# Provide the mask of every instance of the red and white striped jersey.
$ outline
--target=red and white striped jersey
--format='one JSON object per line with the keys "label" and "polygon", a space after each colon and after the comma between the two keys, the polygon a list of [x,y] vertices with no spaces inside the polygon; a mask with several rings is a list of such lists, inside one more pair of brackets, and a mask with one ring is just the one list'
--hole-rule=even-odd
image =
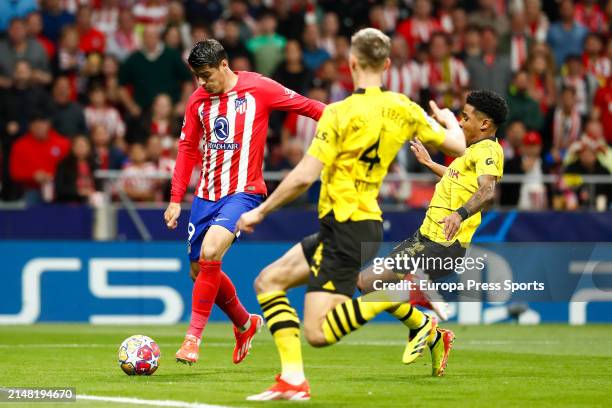
{"label": "red and white striped jersey", "polygon": [[383,83],[386,88],[391,91],[404,94],[414,101],[418,101],[420,96],[422,77],[421,70],[418,64],[414,61],[410,61],[398,66],[392,64],[383,74]]}
{"label": "red and white striped jersey", "polygon": [[[195,195],[203,199],[214,201],[233,193],[242,192],[257,194],[267,194],[262,171],[264,151],[268,128],[269,113],[273,110],[291,111],[318,120],[325,106],[323,103],[302,96],[272,80],[256,73],[239,71],[237,83],[233,89],[223,94],[209,94],[200,86],[191,96],[187,105],[179,145],[179,150],[172,181],[171,202],[181,202],[186,190],[193,167],[200,158],[202,159],[202,171],[200,180],[196,187]],[[199,143],[203,141],[203,156],[199,149]]]}

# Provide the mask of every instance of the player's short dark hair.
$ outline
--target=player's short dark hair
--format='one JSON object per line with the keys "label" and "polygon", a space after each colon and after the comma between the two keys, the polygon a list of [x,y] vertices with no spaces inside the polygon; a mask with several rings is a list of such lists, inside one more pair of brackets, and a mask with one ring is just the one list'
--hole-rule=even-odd
{"label": "player's short dark hair", "polygon": [[467,96],[466,103],[474,107],[474,109],[482,113],[492,120],[497,128],[498,127],[505,122],[509,111],[508,106],[504,98],[495,92],[486,89],[484,90],[479,90],[473,91]]}
{"label": "player's short dark hair", "polygon": [[198,68],[207,66],[214,67],[218,67],[222,60],[228,59],[227,53],[219,41],[212,39],[208,39],[206,40],[197,42],[190,51],[188,59],[189,65],[193,68]]}

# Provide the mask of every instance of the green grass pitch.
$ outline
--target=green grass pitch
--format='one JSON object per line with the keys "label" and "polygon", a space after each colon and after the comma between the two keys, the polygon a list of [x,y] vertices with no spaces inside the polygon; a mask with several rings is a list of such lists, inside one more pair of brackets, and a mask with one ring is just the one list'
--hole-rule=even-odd
{"label": "green grass pitch", "polygon": [[[303,346],[306,371],[312,390],[312,400],[303,404],[310,407],[424,407],[609,406],[612,387],[612,325],[592,325],[581,327],[561,325],[521,326],[511,325],[475,326],[449,326],[457,335],[446,376],[442,378],[431,378],[429,352],[410,366],[401,365],[401,358],[406,332],[401,325],[372,323],[333,346],[321,350]],[[245,396],[262,391],[271,384],[280,367],[271,336],[264,330],[255,340],[251,355],[240,365],[232,365],[233,337],[230,324],[210,324],[206,329],[199,363],[191,367],[175,363],[173,356],[183,337],[185,326],[156,326],[138,327],[118,326],[50,325],[0,326],[0,386],[44,387],[76,387],[77,394],[206,403],[228,406],[255,407],[265,404],[244,401]],[[133,334],[147,334],[160,344],[162,353],[160,369],[152,377],[129,377],[122,372],[117,363],[117,348],[123,339]],[[122,406],[118,403],[79,401],[67,404],[13,404],[18,407]],[[266,405],[287,406],[288,402],[274,402]]]}

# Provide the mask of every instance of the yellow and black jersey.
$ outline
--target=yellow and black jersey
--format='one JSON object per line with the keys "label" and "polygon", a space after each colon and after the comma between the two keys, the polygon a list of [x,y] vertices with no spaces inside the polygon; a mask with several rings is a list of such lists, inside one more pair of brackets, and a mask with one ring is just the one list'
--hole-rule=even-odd
{"label": "yellow and black jersey", "polygon": [[383,88],[373,87],[358,90],[342,101],[328,105],[325,109],[318,123],[316,135],[307,153],[321,161],[324,165],[321,177],[322,184],[318,207],[319,219],[333,211],[336,220],[340,222],[350,221],[377,220],[382,221],[381,212],[377,200],[380,188],[389,166],[404,143],[416,136],[424,143],[434,146],[440,146],[445,138],[445,130],[418,105],[402,94],[387,91]]}
{"label": "yellow and black jersey", "polygon": [[[425,219],[420,228],[421,234],[433,241],[444,245],[451,244],[445,237],[443,231],[443,226],[440,222],[443,218],[464,205],[478,189],[478,178],[482,175],[489,175],[496,176],[498,180],[502,177],[504,160],[502,146],[493,138],[481,140],[469,146],[463,156],[455,159],[447,169],[440,181],[436,185],[435,192],[428,208]],[[477,212],[462,222],[458,233],[453,242],[458,240],[462,246],[467,246],[481,221],[481,213]]]}

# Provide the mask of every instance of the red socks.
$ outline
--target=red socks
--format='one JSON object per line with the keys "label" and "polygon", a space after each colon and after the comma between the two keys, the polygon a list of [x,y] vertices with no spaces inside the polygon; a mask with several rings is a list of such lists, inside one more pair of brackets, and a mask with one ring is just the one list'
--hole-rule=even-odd
{"label": "red socks", "polygon": [[190,325],[187,334],[196,336],[197,338],[201,338],[202,331],[207,323],[218,293],[222,278],[221,261],[213,261],[199,260],[200,270],[195,282],[192,293],[192,313]]}
{"label": "red socks", "polygon": [[234,286],[230,278],[225,273],[221,271],[221,280],[215,303],[228,316],[235,326],[239,328],[244,326],[248,322],[250,315],[242,305],[238,297]]}

